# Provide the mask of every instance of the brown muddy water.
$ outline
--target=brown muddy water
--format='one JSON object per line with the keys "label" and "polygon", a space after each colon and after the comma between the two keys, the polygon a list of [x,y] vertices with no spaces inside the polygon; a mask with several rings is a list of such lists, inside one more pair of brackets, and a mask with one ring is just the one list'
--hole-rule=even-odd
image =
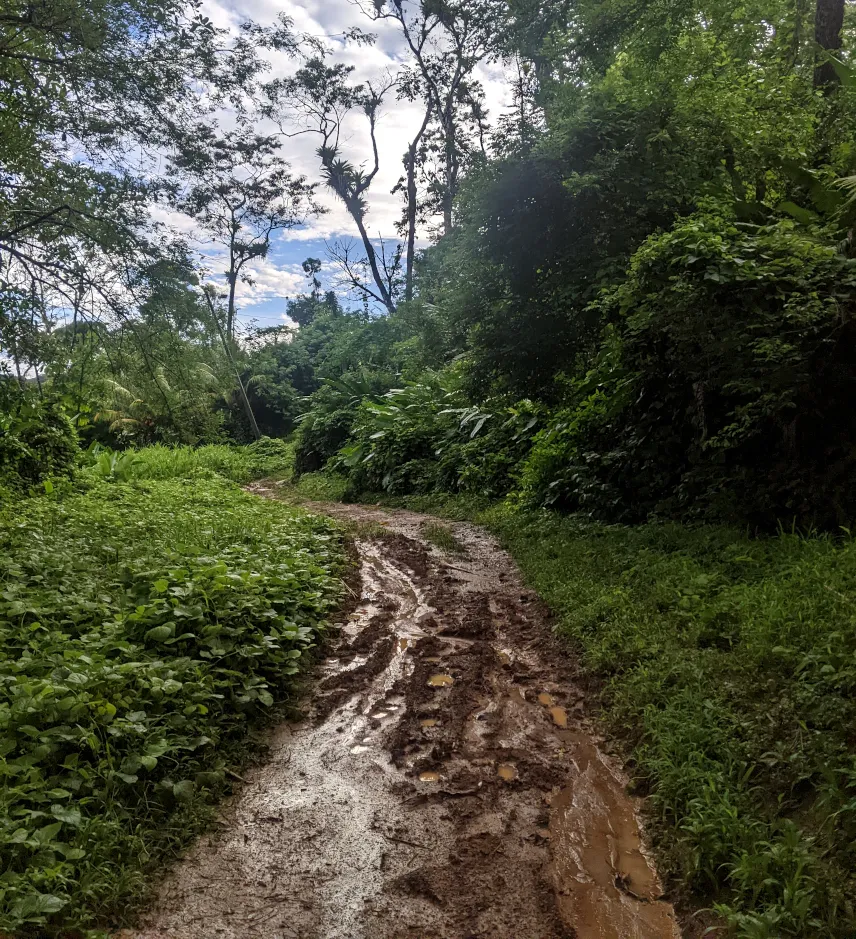
{"label": "brown muddy water", "polygon": [[552,636],[536,597],[523,588],[511,559],[477,526],[449,524],[466,553],[449,558],[421,536],[425,515],[355,506],[317,505],[309,508],[348,520],[383,525],[388,535],[357,540],[362,587],[359,603],[329,650],[303,722],[281,725],[272,736],[270,761],[247,775],[246,785],[223,810],[221,831],[199,841],[165,879],[139,930],[122,933],[134,939],[601,939],[679,939],[680,932],[645,847],[635,802],[626,794],[626,777],[583,718],[583,696],[574,682],[573,663]]}

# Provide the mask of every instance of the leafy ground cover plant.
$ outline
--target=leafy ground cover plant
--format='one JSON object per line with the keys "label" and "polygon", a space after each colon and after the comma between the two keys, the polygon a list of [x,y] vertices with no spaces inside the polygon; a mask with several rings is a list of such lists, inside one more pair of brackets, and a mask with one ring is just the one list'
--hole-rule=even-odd
{"label": "leafy ground cover plant", "polygon": [[333,525],[280,504],[258,500],[222,478],[141,482],[133,485],[96,482],[90,491],[60,500],[44,497],[22,501],[0,517],[0,743],[4,783],[0,797],[0,929],[20,935],[53,935],[65,928],[94,929],[143,892],[147,867],[180,847],[206,814],[206,805],[225,788],[228,762],[239,757],[249,729],[261,723],[288,694],[295,676],[316,642],[339,595],[340,541]]}

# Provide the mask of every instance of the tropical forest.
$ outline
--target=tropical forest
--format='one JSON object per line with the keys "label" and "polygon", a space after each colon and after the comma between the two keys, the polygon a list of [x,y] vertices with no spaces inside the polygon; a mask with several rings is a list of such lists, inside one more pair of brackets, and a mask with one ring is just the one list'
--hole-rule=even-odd
{"label": "tropical forest", "polygon": [[853,939],[856,931],[856,2],[839,0],[0,0],[0,937],[13,939]]}

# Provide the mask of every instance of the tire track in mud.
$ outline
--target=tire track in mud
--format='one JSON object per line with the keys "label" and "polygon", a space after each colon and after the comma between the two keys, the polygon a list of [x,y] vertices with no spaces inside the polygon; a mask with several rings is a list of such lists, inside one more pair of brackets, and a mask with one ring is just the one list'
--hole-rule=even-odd
{"label": "tire track in mud", "polygon": [[583,700],[569,661],[550,634],[536,598],[522,587],[512,561],[481,529],[467,524],[449,523],[465,554],[449,558],[430,546],[421,533],[427,517],[407,512],[327,504],[308,507],[346,520],[383,525],[385,537],[357,539],[363,594],[321,667],[317,688],[303,722],[279,726],[272,737],[270,762],[248,774],[247,784],[224,810],[222,832],[200,841],[167,877],[142,927],[123,936],[149,939],[575,939],[680,939],[675,917],[642,842],[637,814],[619,767],[602,750],[583,717]]}

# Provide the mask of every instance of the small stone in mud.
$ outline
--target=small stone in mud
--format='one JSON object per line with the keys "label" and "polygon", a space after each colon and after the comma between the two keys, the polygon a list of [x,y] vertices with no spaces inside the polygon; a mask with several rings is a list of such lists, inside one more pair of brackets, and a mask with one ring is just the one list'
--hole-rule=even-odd
{"label": "small stone in mud", "polygon": [[419,774],[419,780],[422,782],[438,782],[440,779],[440,773],[435,771],[425,771]]}
{"label": "small stone in mud", "polygon": [[425,719],[419,722],[422,728],[430,728],[438,725],[438,720],[434,719]]}
{"label": "small stone in mud", "polygon": [[445,674],[434,674],[428,680],[428,685],[434,687],[442,687],[451,685],[454,681],[452,676]]}

